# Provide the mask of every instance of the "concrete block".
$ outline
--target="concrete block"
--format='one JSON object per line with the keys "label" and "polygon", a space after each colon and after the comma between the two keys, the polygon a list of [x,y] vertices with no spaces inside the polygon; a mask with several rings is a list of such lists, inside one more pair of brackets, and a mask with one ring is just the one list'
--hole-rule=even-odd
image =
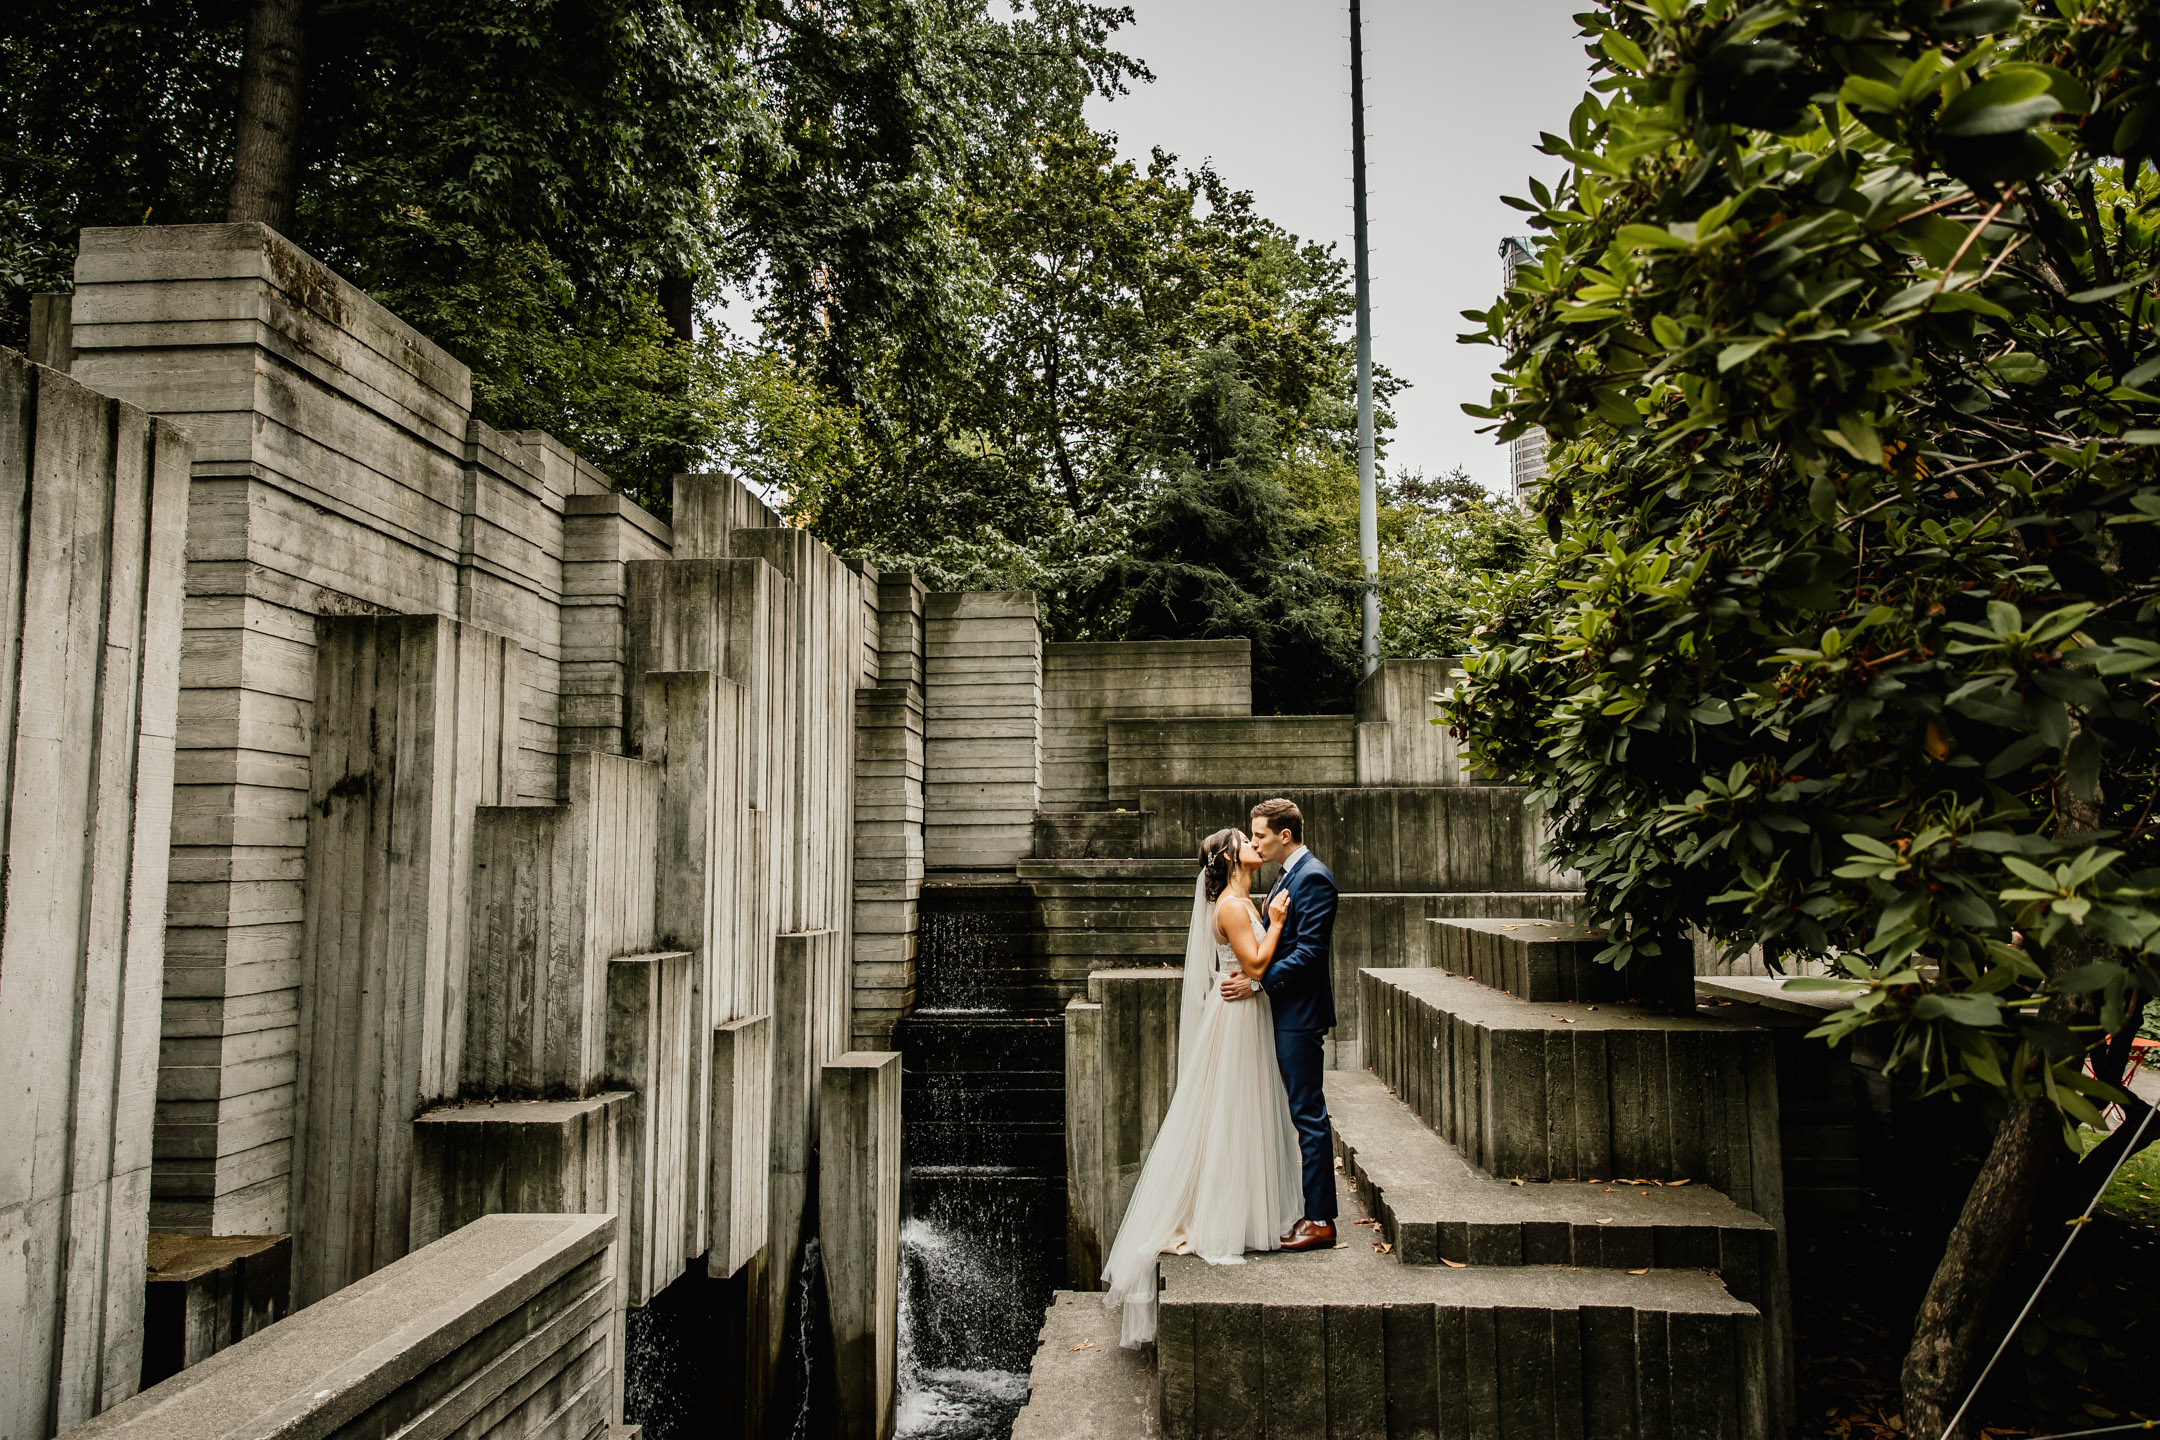
{"label": "concrete block", "polygon": [[901,1171],[901,1055],[850,1052],[823,1066],[821,1075],[819,1221],[832,1336],[840,1435],[856,1440],[884,1440],[892,1425],[898,1337],[898,1272]]}
{"label": "concrete block", "polygon": [[456,1433],[462,1426],[504,1437],[589,1436],[606,1430],[614,1361],[610,1338],[612,1285],[605,1262],[614,1224],[611,1216],[495,1215],[482,1218],[117,1406],[71,1432],[79,1440],[188,1440],[271,1432],[301,1440],[341,1440],[395,1433]]}
{"label": "concrete block", "polygon": [[152,1385],[206,1359],[284,1317],[290,1306],[291,1237],[287,1236],[201,1236],[167,1233],[150,1235],[142,1360],[142,1384]]}

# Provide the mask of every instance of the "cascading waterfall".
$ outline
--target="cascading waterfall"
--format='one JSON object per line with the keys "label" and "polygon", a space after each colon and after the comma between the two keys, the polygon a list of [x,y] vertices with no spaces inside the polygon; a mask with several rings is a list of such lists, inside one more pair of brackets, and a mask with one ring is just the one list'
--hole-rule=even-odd
{"label": "cascading waterfall", "polygon": [[907,1198],[902,1236],[897,1434],[905,1440],[1004,1440],[1027,1396],[1027,1377],[1045,1309],[1064,1267],[1062,1010],[1053,992],[1034,983],[1032,896],[1023,885],[925,887],[918,966],[919,1006],[902,1027]]}
{"label": "cascading waterfall", "polygon": [[969,1440],[1006,1435],[1028,1392],[1027,1355],[1012,1355],[1014,1322],[1028,1320],[1008,1269],[966,1233],[947,1230],[922,1220],[909,1220],[901,1235],[900,1340],[896,1436],[914,1440]]}

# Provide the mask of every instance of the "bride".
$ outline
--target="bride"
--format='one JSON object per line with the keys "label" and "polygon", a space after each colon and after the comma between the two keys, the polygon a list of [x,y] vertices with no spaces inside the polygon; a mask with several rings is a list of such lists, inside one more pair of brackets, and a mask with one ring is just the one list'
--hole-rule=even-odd
{"label": "bride", "polygon": [[1176,1087],[1105,1263],[1105,1306],[1122,1307],[1121,1344],[1133,1349],[1156,1338],[1159,1257],[1161,1253],[1197,1254],[1211,1264],[1241,1264],[1244,1251],[1278,1249],[1281,1235],[1303,1214],[1299,1147],[1276,1057],[1271,1004],[1257,985],[1249,999],[1231,1002],[1220,996],[1220,979],[1238,967],[1256,982],[1273,958],[1288,908],[1287,894],[1274,897],[1264,929],[1250,892],[1262,858],[1249,838],[1228,828],[1203,841],[1185,964]]}

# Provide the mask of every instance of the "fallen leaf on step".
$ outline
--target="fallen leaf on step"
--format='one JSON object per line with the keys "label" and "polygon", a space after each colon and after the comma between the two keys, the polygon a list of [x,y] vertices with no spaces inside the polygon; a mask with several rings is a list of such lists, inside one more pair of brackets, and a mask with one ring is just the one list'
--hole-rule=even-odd
{"label": "fallen leaf on step", "polygon": [[1612,1223],[1611,1217],[1601,1217],[1596,1220],[1596,1223],[1603,1225]]}
{"label": "fallen leaf on step", "polygon": [[1441,1263],[1450,1268],[1467,1268],[1467,1262],[1460,1262],[1446,1259],[1442,1256]]}
{"label": "fallen leaf on step", "polygon": [[1642,1269],[1633,1269],[1626,1272],[1630,1275],[1643,1275],[1648,1273],[1648,1268]]}
{"label": "fallen leaf on step", "polygon": [[1385,1254],[1392,1254],[1392,1245],[1386,1242],[1377,1240],[1372,1243],[1373,1247],[1378,1253]]}
{"label": "fallen leaf on step", "polygon": [[1081,1351],[1096,1348],[1094,1342],[1085,1340],[1069,1347],[1069,1351]]}
{"label": "fallen leaf on step", "polygon": [[1692,1182],[1688,1179],[1680,1179],[1669,1182],[1665,1182],[1668,1186],[1675,1187],[1684,1186]]}

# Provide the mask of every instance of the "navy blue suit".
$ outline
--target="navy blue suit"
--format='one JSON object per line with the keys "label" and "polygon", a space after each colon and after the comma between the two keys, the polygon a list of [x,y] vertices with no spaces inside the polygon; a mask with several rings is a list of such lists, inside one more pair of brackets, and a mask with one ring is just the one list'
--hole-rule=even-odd
{"label": "navy blue suit", "polygon": [[1331,945],[1338,893],[1333,874],[1309,852],[1299,858],[1287,881],[1278,881],[1276,890],[1287,887],[1291,906],[1275,955],[1260,981],[1272,1004],[1278,1063],[1289,1099],[1290,1112],[1300,1141],[1305,1202],[1304,1218],[1316,1222],[1335,1220],[1337,1207],[1331,1150],[1331,1129],[1325,1101],[1323,1035],[1337,1022],[1331,975]]}

